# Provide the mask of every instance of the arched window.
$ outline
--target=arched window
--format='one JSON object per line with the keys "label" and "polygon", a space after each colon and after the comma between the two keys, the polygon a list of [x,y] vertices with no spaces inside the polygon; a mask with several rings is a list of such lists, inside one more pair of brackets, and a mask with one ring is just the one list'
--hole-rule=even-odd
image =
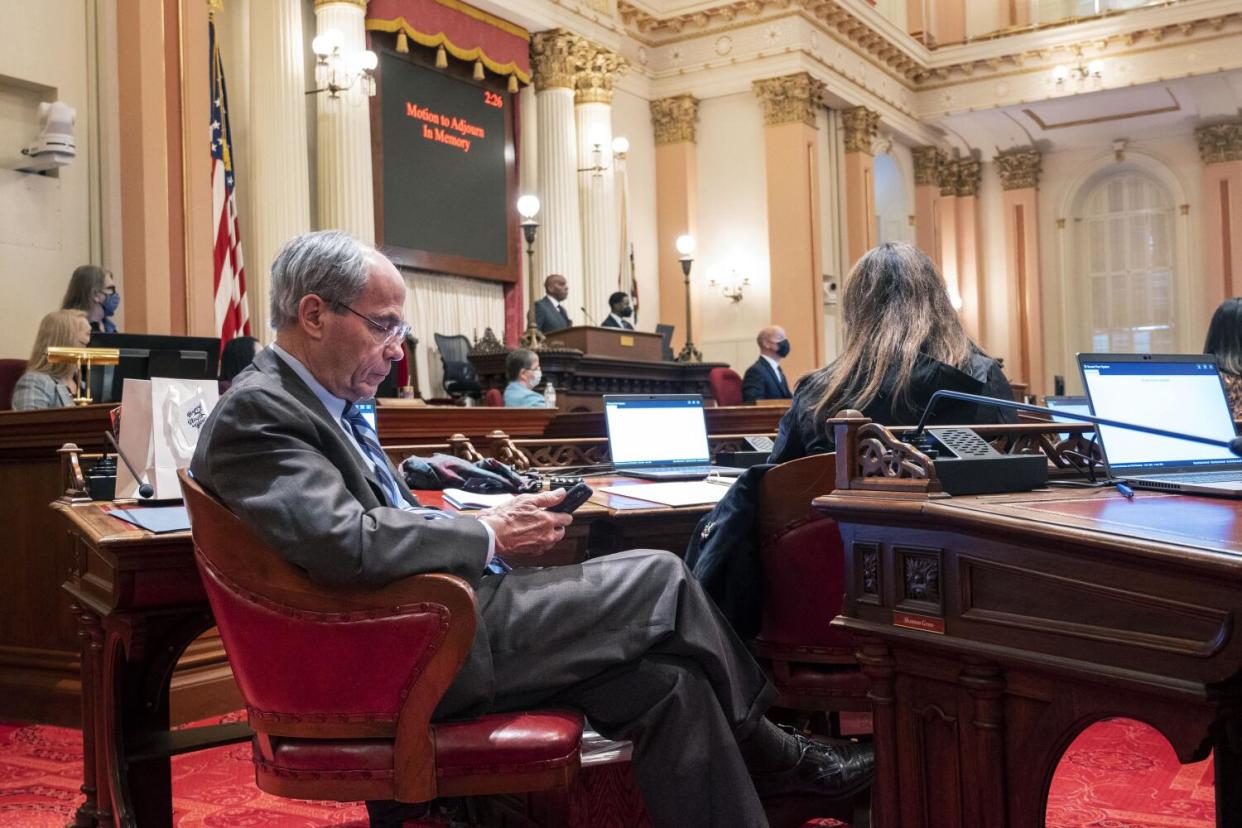
{"label": "arched window", "polygon": [[1173,207],[1171,196],[1162,184],[1142,173],[1126,170],[1104,177],[1087,193],[1082,214],[1083,266],[1084,282],[1080,287],[1080,296],[1089,304],[1085,317],[1091,350],[1098,352],[1166,353],[1176,351]]}

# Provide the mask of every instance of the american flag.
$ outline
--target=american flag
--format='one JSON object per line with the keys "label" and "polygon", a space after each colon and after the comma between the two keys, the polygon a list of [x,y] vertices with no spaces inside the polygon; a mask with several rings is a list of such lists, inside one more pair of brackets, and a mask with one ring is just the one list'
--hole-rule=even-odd
{"label": "american flag", "polygon": [[209,19],[209,34],[211,69],[211,106],[212,200],[214,220],[213,279],[216,328],[222,347],[235,336],[251,335],[246,295],[244,268],[238,226],[234,186],[235,182],[231,153],[231,133],[228,118],[227,96],[222,62],[213,19]]}

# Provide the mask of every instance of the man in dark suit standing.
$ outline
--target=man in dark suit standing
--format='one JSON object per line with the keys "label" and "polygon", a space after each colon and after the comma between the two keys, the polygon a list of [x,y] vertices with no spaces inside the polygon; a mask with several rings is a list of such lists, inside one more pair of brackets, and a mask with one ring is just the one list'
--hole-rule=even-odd
{"label": "man in dark suit standing", "polygon": [[757,336],[757,341],[760,351],[760,357],[747,369],[743,378],[742,389],[744,402],[769,399],[791,399],[792,393],[779,363],[788,355],[790,346],[784,330],[778,326],[770,326],[762,329]]}
{"label": "man in dark suit standing", "polygon": [[569,327],[573,324],[563,304],[569,294],[567,279],[561,274],[551,274],[545,280],[545,296],[537,301],[535,305],[537,326],[541,332],[547,333]]}
{"label": "man in dark suit standing", "polygon": [[[793,795],[852,796],[869,785],[874,761],[870,747],[819,744],[779,729],[762,716],[775,694],[748,652],[677,557],[667,552],[638,550],[594,558],[575,565],[511,569],[537,557],[562,538],[572,517],[546,511],[564,497],[560,492],[521,496],[504,506],[457,518],[419,507],[354,402],[373,396],[407,335],[405,282],[384,256],[340,232],[324,231],[297,236],[281,249],[270,272],[271,318],[277,337],[234,382],[205,423],[190,467],[195,479],[284,557],[321,583],[377,587],[411,574],[435,572],[461,576],[475,590],[479,615],[476,637],[467,661],[435,711],[438,718],[557,705],[582,711],[604,735],[634,740],[633,767],[655,826],[766,825],[761,798]],[[372,825],[390,828],[418,814],[408,804],[368,803]]]}
{"label": "man in dark suit standing", "polygon": [[634,314],[629,295],[618,290],[609,296],[610,315],[602,321],[601,326],[633,330],[634,326],[627,320]]}

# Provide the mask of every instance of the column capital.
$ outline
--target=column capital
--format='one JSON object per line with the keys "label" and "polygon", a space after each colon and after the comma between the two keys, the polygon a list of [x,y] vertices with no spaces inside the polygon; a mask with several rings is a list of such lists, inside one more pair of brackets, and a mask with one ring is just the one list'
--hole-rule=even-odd
{"label": "column capital", "polygon": [[578,60],[575,76],[575,102],[580,104],[585,103],[599,103],[612,104],[614,81],[628,70],[629,63],[617,53],[584,39],[581,46],[575,50]]}
{"label": "column capital", "polygon": [[914,167],[914,173],[916,186],[940,186],[941,169],[948,161],[947,155],[943,149],[935,146],[915,147],[912,152]]}
{"label": "column capital", "polygon": [[1202,163],[1209,164],[1242,160],[1242,120],[1197,128],[1195,132]]}
{"label": "column capital", "polygon": [[981,176],[981,163],[970,159],[956,159],[948,161],[941,166],[939,181],[941,195],[946,197],[953,196],[968,197],[977,195]]}
{"label": "column capital", "polygon": [[861,106],[840,110],[844,131],[845,153],[864,152],[872,155],[872,143],[876,136],[880,118],[878,113]]}
{"label": "column capital", "polygon": [[[323,7],[337,4],[357,7],[365,13],[367,10],[367,0],[314,0],[314,8],[317,10]],[[212,0],[207,0],[210,4]]]}
{"label": "column capital", "polygon": [[1003,190],[1038,188],[1042,156],[1034,147],[1020,147],[999,152],[994,160],[997,171],[1001,179]]}
{"label": "column capital", "polygon": [[579,54],[586,42],[580,37],[562,29],[555,29],[546,31],[533,33],[531,41],[531,55],[533,74],[533,80],[537,90],[556,88],[574,89]]}
{"label": "column capital", "polygon": [[753,88],[759,100],[764,117],[765,125],[770,126],[800,122],[816,127],[815,113],[823,106],[826,85],[805,72],[801,72],[780,77],[753,81]]}
{"label": "column capital", "polygon": [[699,100],[689,93],[650,101],[650,109],[654,133],[654,141],[656,145],[681,142],[696,143],[696,125],[698,114]]}

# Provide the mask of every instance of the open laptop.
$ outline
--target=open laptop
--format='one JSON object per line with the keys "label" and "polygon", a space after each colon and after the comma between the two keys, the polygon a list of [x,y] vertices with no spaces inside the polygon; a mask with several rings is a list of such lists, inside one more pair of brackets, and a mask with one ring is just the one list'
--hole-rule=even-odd
{"label": "open laptop", "polygon": [[[1214,355],[1078,354],[1078,361],[1091,407],[1095,416],[1229,441],[1236,434]],[[1099,426],[1099,437],[1110,475],[1136,487],[1242,498],[1242,460],[1227,448],[1142,433],[1109,426]]]}
{"label": "open laptop", "polygon": [[711,474],[737,476],[743,469],[711,465],[702,397],[698,395],[605,395],[603,399],[610,452],[615,472],[634,477],[661,480],[688,480],[704,478]]}
{"label": "open laptop", "polygon": [[[1063,411],[1073,414],[1091,415],[1092,411],[1088,398],[1084,395],[1050,395],[1045,398],[1045,407],[1057,411]],[[1054,414],[1051,419],[1055,422],[1082,424],[1081,420],[1069,417],[1059,417]],[[1082,432],[1082,437],[1088,440],[1093,436],[1093,432]],[[1063,433],[1060,439],[1067,439],[1068,433]]]}

